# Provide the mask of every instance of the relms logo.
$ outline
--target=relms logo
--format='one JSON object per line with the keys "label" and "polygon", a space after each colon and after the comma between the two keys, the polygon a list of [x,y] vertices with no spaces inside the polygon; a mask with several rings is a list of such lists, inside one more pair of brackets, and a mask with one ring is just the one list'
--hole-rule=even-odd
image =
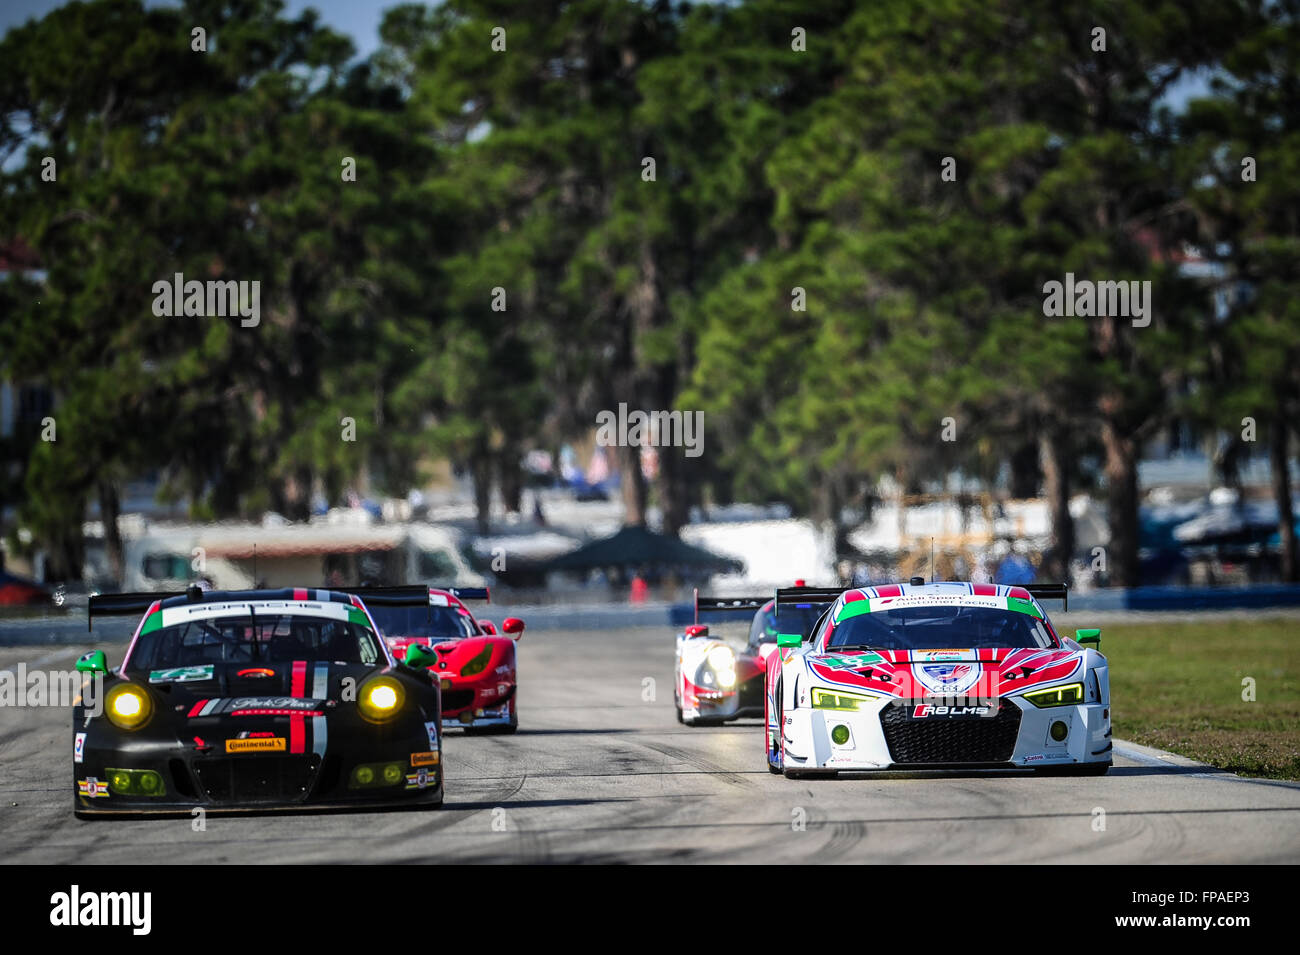
{"label": "relms logo", "polygon": [[990,715],[990,706],[955,706],[924,704],[919,704],[915,706],[912,714],[913,718],[942,717],[986,716]]}
{"label": "relms logo", "polygon": [[135,935],[149,935],[151,928],[151,892],[81,892],[78,885],[73,884],[68,892],[58,892],[51,896],[50,924],[54,926],[69,927],[130,927]]}

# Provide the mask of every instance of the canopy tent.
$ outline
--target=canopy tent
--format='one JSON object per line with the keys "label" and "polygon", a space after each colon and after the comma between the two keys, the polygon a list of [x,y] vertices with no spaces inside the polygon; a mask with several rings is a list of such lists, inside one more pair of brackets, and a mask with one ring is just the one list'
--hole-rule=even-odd
{"label": "canopy tent", "polygon": [[545,566],[546,571],[566,571],[579,572],[608,568],[649,567],[678,568],[719,573],[743,572],[744,563],[734,558],[725,557],[640,526],[628,526],[609,537],[594,541],[551,560]]}

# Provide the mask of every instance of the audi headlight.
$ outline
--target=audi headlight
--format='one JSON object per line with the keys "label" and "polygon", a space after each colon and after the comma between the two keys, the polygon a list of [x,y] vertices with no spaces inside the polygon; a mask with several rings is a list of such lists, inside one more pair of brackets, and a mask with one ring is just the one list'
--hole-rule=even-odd
{"label": "audi headlight", "polygon": [[1039,708],[1082,703],[1084,696],[1084,691],[1082,683],[1073,683],[1024,693],[1022,697]]}
{"label": "audi headlight", "polygon": [[119,685],[110,690],[106,697],[106,713],[110,721],[119,728],[125,730],[139,729],[149,721],[153,712],[153,704],[149,693],[140,687],[128,683]]}
{"label": "audi headlight", "polygon": [[878,697],[848,693],[841,691],[833,691],[814,687],[811,694],[813,707],[823,709],[856,711],[865,703],[869,703],[879,699]]}
{"label": "audi headlight", "polygon": [[402,709],[405,699],[405,691],[401,683],[392,677],[381,676],[372,679],[363,684],[358,694],[358,708],[362,716],[370,722],[384,722],[396,716]]}

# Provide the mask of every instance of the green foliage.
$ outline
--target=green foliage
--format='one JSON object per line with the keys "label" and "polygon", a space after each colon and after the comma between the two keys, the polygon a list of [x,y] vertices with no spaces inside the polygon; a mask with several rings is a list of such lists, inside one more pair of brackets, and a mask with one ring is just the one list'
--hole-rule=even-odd
{"label": "green foliage", "polygon": [[[11,441],[24,473],[0,475],[0,492],[42,543],[75,562],[85,504],[130,477],[151,471],[198,516],[252,515],[268,506],[301,517],[314,484],[332,496],[353,485],[401,494],[438,455],[470,470],[483,507],[493,481],[510,490],[523,452],[589,433],[597,411],[618,406],[705,410],[707,454],[698,465],[666,454],[655,493],[672,531],[710,483],[715,497],[777,498],[831,521],[889,474],[907,488],[941,484],[954,472],[992,483],[1011,457],[1045,436],[1065,450],[1068,485],[1106,484],[1119,545],[1117,580],[1136,572],[1136,461],[1145,440],[1180,414],[1228,428],[1250,413],[1266,421],[1295,420],[1298,357],[1296,0],[1109,0],[1095,10],[1046,2],[907,0],[680,4],[626,0],[459,0],[387,11],[378,52],[363,62],[309,11],[290,19],[276,0],[190,0],[178,8],[103,0],[68,4],[0,39],[1,242],[31,248],[44,275],[0,285],[0,374],[56,391],[59,442]],[[1152,281],[1157,306],[1149,328],[1118,319],[1045,318],[1042,285],[1069,272],[1086,279]],[[154,316],[152,284],[180,272],[187,278],[261,281],[261,322]],[[1212,284],[1177,267],[1185,242],[1198,243],[1255,292],[1216,316]],[[1216,83],[1181,116],[1168,110],[1167,91],[1198,70]],[[1239,159],[1256,157],[1260,181],[1241,183]],[[207,29],[208,53],[190,50],[192,26]],[[58,161],[58,182],[41,181],[44,156]],[[1091,49],[1094,26],[1107,28],[1106,52]],[[340,440],[343,418],[355,419],[356,441]],[[355,161],[356,182],[342,181],[343,159]]]}

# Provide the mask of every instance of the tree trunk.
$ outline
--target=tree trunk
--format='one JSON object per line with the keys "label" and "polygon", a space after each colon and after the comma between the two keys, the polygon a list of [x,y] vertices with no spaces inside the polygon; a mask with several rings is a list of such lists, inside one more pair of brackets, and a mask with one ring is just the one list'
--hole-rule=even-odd
{"label": "tree trunk", "polygon": [[522,504],[522,478],[519,455],[511,449],[498,454],[497,461],[499,485],[506,511],[513,514],[520,512]]}
{"label": "tree trunk", "polygon": [[1137,460],[1137,445],[1132,438],[1121,434],[1114,421],[1108,418],[1103,420],[1102,435],[1105,451],[1105,473],[1107,481],[1108,521],[1110,540],[1107,550],[1107,567],[1110,583],[1115,586],[1134,587],[1140,584],[1140,576],[1138,552],[1139,534]]}
{"label": "tree trunk", "polygon": [[1294,531],[1294,514],[1288,465],[1289,451],[1289,430],[1285,419],[1280,417],[1272,423],[1270,438],[1270,459],[1273,493],[1278,513],[1278,528],[1281,541],[1281,556],[1280,571],[1282,581],[1291,583],[1300,581],[1297,563],[1297,543]]}
{"label": "tree trunk", "polygon": [[641,470],[640,457],[640,448],[635,446],[623,446],[618,448],[617,455],[621,473],[621,492],[625,510],[624,526],[644,526],[646,522],[647,496],[647,485]]}
{"label": "tree trunk", "polygon": [[1026,499],[1034,497],[1037,492],[1042,475],[1039,450],[1033,442],[1028,442],[1013,450],[1010,459],[1010,493],[1014,499]]}
{"label": "tree trunk", "polygon": [[1075,529],[1069,509],[1069,474],[1064,438],[1055,429],[1047,428],[1039,435],[1040,469],[1043,475],[1044,494],[1047,500],[1051,523],[1051,544],[1044,558],[1041,575],[1051,582],[1069,582],[1069,562],[1075,547]]}
{"label": "tree trunk", "polygon": [[485,447],[475,450],[470,462],[470,470],[476,510],[476,520],[479,533],[485,535],[490,532],[490,514],[492,479],[492,463],[490,454]]}
{"label": "tree trunk", "polygon": [[119,526],[120,500],[115,484],[109,480],[101,480],[98,484],[98,492],[107,561],[110,575],[119,586],[125,586],[125,565],[124,546]]}

